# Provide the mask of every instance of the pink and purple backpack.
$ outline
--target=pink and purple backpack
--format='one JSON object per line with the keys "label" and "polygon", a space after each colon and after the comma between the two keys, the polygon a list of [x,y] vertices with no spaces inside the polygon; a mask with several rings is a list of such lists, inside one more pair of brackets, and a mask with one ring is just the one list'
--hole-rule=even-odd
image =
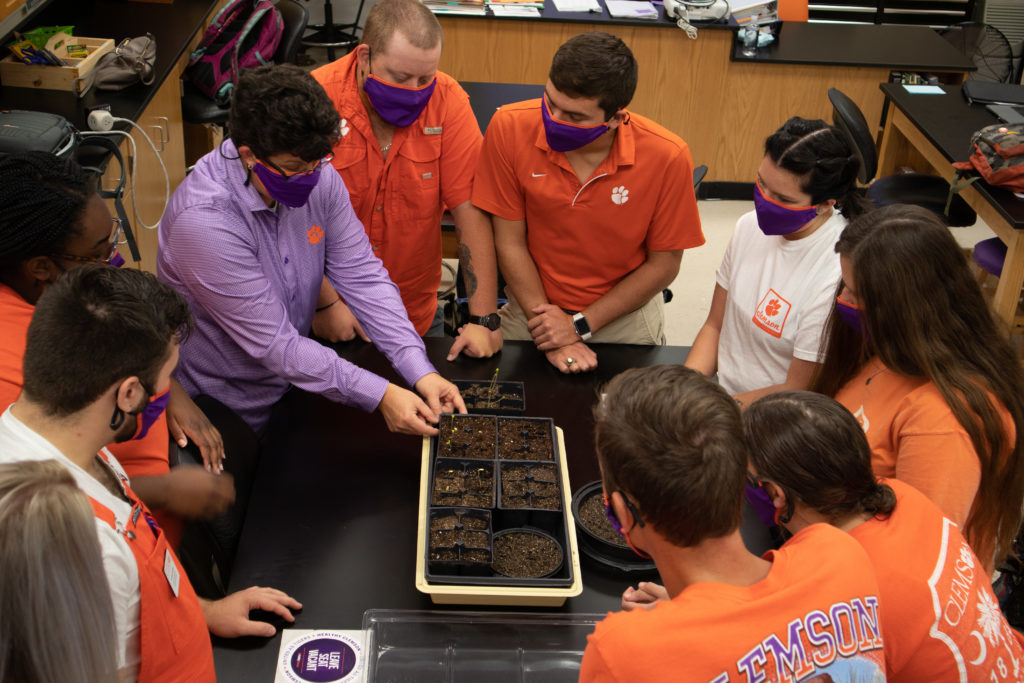
{"label": "pink and purple backpack", "polygon": [[199,90],[220,104],[225,105],[230,101],[231,91],[238,79],[241,70],[271,63],[284,31],[283,18],[270,0],[235,0],[220,10],[206,31],[197,49],[192,53],[187,71],[188,77]]}

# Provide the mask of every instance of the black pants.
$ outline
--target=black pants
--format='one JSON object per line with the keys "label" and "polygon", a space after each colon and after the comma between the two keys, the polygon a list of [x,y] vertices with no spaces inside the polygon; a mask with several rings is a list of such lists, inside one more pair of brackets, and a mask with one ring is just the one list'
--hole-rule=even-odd
{"label": "black pants", "polygon": [[[194,398],[196,404],[221,434],[225,451],[224,470],[234,478],[235,500],[225,512],[213,519],[186,522],[178,556],[198,595],[210,599],[217,599],[225,595],[239,539],[243,526],[260,453],[260,441],[255,432],[231,409],[209,396],[201,395]],[[184,449],[172,443],[169,455],[172,467],[181,464],[203,464],[199,448],[190,442]]]}

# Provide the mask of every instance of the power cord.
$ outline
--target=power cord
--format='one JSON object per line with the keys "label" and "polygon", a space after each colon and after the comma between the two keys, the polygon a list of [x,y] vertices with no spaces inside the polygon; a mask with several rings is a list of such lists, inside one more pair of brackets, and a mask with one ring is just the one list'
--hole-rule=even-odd
{"label": "power cord", "polygon": [[[135,160],[131,172],[131,196],[132,210],[137,224],[148,230],[153,230],[158,228],[164,211],[169,201],[169,175],[162,157],[156,149],[155,145],[145,130],[129,119],[112,116],[109,111],[98,109],[89,113],[87,121],[93,134],[102,135],[119,135],[125,137],[130,145],[132,156]],[[147,224],[141,217],[137,208],[136,191],[136,172],[139,165],[135,140],[128,132],[113,129],[114,123],[125,123],[134,128],[142,135],[149,145],[161,168],[164,177],[165,193],[164,198],[157,221],[151,225]]]}

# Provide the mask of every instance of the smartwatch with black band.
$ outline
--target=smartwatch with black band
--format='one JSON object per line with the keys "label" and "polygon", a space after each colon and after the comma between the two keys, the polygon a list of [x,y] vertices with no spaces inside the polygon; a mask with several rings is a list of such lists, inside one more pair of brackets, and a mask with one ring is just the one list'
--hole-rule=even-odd
{"label": "smartwatch with black band", "polygon": [[573,323],[576,333],[580,336],[583,341],[589,340],[592,336],[590,325],[583,313],[579,312],[573,315]]}
{"label": "smartwatch with black band", "polygon": [[485,327],[491,331],[497,331],[501,326],[501,319],[497,312],[482,316],[469,315],[467,319],[469,323],[480,325]]}

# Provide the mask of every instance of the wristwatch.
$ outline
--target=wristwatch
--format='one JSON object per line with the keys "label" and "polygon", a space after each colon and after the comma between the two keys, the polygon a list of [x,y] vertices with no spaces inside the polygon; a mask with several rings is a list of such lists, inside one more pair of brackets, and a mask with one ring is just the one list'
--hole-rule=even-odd
{"label": "wristwatch", "polygon": [[580,336],[583,341],[589,340],[592,336],[590,325],[583,313],[579,312],[573,315],[573,323],[576,333]]}
{"label": "wristwatch", "polygon": [[497,312],[482,316],[469,315],[467,319],[469,323],[480,325],[485,327],[491,331],[497,331],[501,326],[501,319]]}

